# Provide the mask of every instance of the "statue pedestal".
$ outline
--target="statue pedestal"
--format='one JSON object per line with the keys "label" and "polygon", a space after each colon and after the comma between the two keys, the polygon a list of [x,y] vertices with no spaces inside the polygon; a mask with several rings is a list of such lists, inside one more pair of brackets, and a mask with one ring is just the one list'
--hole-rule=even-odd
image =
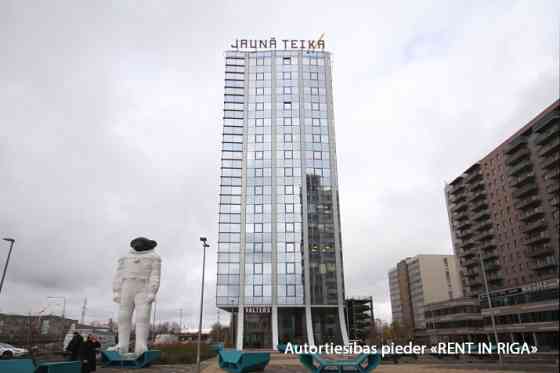
{"label": "statue pedestal", "polygon": [[117,351],[101,351],[101,359],[104,366],[110,367],[133,368],[141,368],[149,366],[160,358],[161,354],[160,350],[149,350],[138,356],[133,353],[125,354],[121,354]]}

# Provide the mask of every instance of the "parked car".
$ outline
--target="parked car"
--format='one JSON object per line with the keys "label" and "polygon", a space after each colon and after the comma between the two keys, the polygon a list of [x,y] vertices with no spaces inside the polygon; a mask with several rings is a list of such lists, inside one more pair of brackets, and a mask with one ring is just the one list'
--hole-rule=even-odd
{"label": "parked car", "polygon": [[23,356],[29,353],[28,349],[14,347],[14,346],[4,343],[0,343],[0,358],[4,359],[8,359],[10,358]]}

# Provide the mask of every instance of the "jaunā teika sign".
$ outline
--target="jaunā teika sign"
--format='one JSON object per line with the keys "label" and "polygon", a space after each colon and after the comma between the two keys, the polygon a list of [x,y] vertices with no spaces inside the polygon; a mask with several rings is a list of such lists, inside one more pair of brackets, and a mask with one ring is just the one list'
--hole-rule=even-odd
{"label": "jaun\u0101 teika sign", "polygon": [[290,49],[321,50],[325,50],[325,42],[323,39],[323,34],[319,39],[315,40],[303,39],[280,39],[278,40],[274,37],[267,39],[237,39],[229,46],[233,49],[250,49],[254,50],[261,49],[284,49],[288,50]]}

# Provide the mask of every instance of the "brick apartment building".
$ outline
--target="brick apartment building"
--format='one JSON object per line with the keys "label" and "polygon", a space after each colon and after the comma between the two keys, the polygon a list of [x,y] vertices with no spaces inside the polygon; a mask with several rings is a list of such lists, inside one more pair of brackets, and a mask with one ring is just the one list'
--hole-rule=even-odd
{"label": "brick apartment building", "polygon": [[[492,341],[491,313],[495,315],[499,341],[525,342],[550,350],[558,351],[559,319],[559,284],[558,280],[559,256],[560,130],[560,101],[557,100],[485,157],[468,168],[445,188],[454,251],[459,260],[465,299],[433,303],[425,306],[426,331],[424,336],[432,342],[443,340],[463,341],[484,338]],[[488,285],[492,307],[492,311],[485,290],[485,281]]]}

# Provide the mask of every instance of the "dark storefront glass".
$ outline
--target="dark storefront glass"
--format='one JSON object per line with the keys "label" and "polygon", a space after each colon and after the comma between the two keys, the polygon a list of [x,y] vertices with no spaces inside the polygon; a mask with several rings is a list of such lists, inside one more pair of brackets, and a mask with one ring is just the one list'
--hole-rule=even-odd
{"label": "dark storefront glass", "polygon": [[314,342],[318,345],[330,343],[339,344],[343,344],[338,314],[338,309],[334,307],[332,308],[312,308],[312,318],[314,337]]}
{"label": "dark storefront glass", "polygon": [[305,308],[284,308],[282,307],[278,309],[278,321],[279,343],[285,343],[290,342],[296,344],[303,344],[307,342],[305,315]]}

